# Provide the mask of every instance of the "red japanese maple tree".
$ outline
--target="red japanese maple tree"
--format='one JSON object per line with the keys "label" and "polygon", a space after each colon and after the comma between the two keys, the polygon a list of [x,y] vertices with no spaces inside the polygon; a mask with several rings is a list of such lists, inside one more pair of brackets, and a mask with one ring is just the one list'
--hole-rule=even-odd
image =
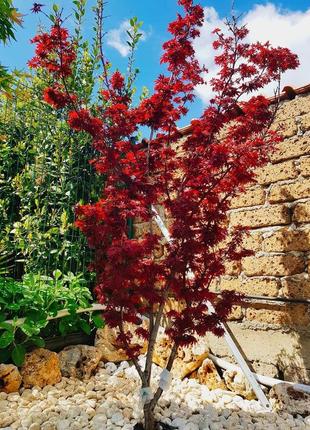
{"label": "red japanese maple tree", "polygon": [[[153,94],[133,106],[132,72],[127,78],[118,71],[109,76],[106,60],[101,56],[105,88],[101,92],[102,103],[92,114],[74,94],[69,94],[66,88],[66,81],[75,58],[73,45],[66,30],[62,28],[61,18],[56,19],[50,33],[44,33],[35,37],[36,57],[30,62],[31,67],[43,67],[54,76],[55,85],[45,90],[43,99],[57,109],[68,108],[68,122],[73,130],[87,132],[92,136],[94,146],[100,155],[91,161],[98,173],[105,176],[105,186],[98,202],[76,207],[77,227],[83,231],[94,254],[93,268],[97,276],[95,291],[98,301],[106,306],[104,316],[109,326],[118,328],[120,344],[132,359],[141,378],[142,388],[150,389],[153,351],[167,300],[170,296],[183,304],[178,311],[171,311],[165,316],[170,320],[165,333],[171,338],[172,346],[166,369],[171,370],[178,348],[194,343],[198,336],[210,331],[218,335],[222,334],[219,322],[226,320],[233,305],[239,298],[235,293],[223,291],[218,297],[208,289],[212,281],[225,273],[225,263],[238,260],[249,253],[241,247],[241,229],[230,230],[227,221],[231,198],[244,190],[245,185],[254,179],[254,169],[266,163],[270,150],[281,137],[270,129],[274,114],[266,97],[251,95],[273,81],[278,81],[281,73],[298,66],[297,57],[286,48],[273,48],[267,43],[246,43],[248,30],[233,20],[227,24],[228,32],[215,29],[215,61],[219,68],[217,76],[208,83],[215,95],[199,119],[192,120],[190,134],[180,140],[177,122],[188,112],[188,104],[194,101],[196,86],[204,83],[204,70],[194,55],[193,40],[198,37],[204,19],[203,8],[190,0],[177,0],[183,11],[168,27],[172,39],[164,43],[161,61],[167,71],[156,79]],[[153,206],[160,204],[172,219],[170,227],[171,242],[164,244],[164,257],[155,260],[154,255],[162,237],[152,230]],[[137,359],[139,348],[131,344],[133,333],[126,329],[125,323],[132,323],[137,326],[135,333],[148,340],[145,368],[141,368]],[[156,429],[154,409],[162,393],[160,388],[144,404],[145,430]],[[150,223],[150,231],[141,238],[133,239],[128,237],[128,220],[135,218]],[[141,125],[150,129],[150,136],[146,145],[134,143]],[[211,314],[208,310],[207,301],[211,301],[216,310]],[[102,18],[102,2],[98,2],[98,16]],[[143,316],[147,318],[147,328],[142,324]]]}

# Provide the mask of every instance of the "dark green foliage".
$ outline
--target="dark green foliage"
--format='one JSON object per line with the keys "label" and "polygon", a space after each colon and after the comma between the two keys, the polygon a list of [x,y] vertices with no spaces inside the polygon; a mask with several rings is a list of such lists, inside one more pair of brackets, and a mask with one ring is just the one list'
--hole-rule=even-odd
{"label": "dark green foliage", "polygon": [[[0,101],[0,243],[17,256],[15,276],[20,277],[23,270],[29,272],[50,274],[58,267],[64,272],[86,272],[90,257],[90,253],[84,237],[74,226],[74,210],[76,204],[97,201],[102,188],[102,178],[98,177],[89,162],[95,156],[90,137],[73,132],[66,122],[67,110],[56,111],[42,100],[43,89],[50,85],[49,78],[41,71],[36,71],[34,76],[26,78],[19,78],[13,96],[8,98],[4,97]],[[98,48],[95,43],[90,49],[87,41],[83,41],[80,29],[85,10],[85,1],[75,2],[76,31],[75,36],[77,56],[73,74],[68,80],[67,85],[70,92],[77,94],[87,107],[91,108],[98,56]]]}

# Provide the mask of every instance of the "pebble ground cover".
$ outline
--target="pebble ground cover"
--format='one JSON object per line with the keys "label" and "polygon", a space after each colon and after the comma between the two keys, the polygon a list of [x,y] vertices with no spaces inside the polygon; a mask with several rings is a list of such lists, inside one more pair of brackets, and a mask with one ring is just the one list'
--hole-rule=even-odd
{"label": "pebble ground cover", "polygon": [[[140,382],[136,370],[127,362],[122,362],[118,367],[113,363],[101,363],[97,373],[87,381],[82,381],[72,378],[63,378],[61,382],[53,386],[47,386],[42,389],[35,387],[31,389],[23,389],[18,393],[5,394],[0,392],[0,428],[8,430],[78,430],[82,429],[99,430],[132,430],[135,424],[141,420],[141,405],[139,401],[139,392]],[[266,412],[256,400],[247,400],[230,392],[218,389],[210,391],[205,385],[201,385],[195,380],[186,378],[182,381],[177,379],[173,379],[170,387],[164,394],[160,401],[157,410],[157,419],[171,425],[180,430],[220,430],[224,429],[237,430],[277,430],[310,429],[310,417],[293,416],[287,413]],[[154,382],[158,379],[161,369],[154,365]]]}

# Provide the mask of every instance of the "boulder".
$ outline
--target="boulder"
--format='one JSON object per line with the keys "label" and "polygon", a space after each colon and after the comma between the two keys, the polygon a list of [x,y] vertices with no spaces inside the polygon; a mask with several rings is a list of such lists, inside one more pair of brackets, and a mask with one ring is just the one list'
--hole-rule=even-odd
{"label": "boulder", "polygon": [[38,386],[42,388],[47,385],[53,385],[61,381],[60,362],[57,353],[48,350],[43,348],[39,348],[27,354],[26,354],[24,363],[21,369],[22,380],[25,388],[30,388],[34,386]]}
{"label": "boulder", "polygon": [[[204,360],[208,355],[207,347],[205,346],[203,340],[194,345],[187,347],[179,348],[172,369],[173,376],[176,378],[183,379],[192,373],[199,368]],[[153,362],[162,368],[165,367],[170,355],[172,344],[171,340],[166,336],[164,334],[160,334],[157,341],[155,346],[153,358]]]}
{"label": "boulder", "polygon": [[62,375],[66,377],[74,377],[80,379],[89,379],[95,372],[101,359],[102,355],[100,349],[93,346],[83,345],[75,345],[73,346],[69,346],[63,349],[58,355],[60,363],[60,367]]}
{"label": "boulder", "polygon": [[223,377],[227,387],[231,391],[232,391],[248,400],[256,399],[256,396],[249,383],[241,371],[233,370],[227,370],[223,373]]}
{"label": "boulder", "polygon": [[208,358],[206,358],[198,369],[196,378],[198,379],[200,384],[206,385],[210,390],[217,389],[221,389],[225,390],[226,388],[225,382],[222,380],[212,360]]}
{"label": "boulder", "polygon": [[[110,327],[106,325],[103,329],[98,329],[96,333],[95,341],[95,345],[101,352],[101,360],[105,362],[112,362],[117,363],[123,361],[130,360],[125,350],[121,348],[117,340],[118,330]],[[146,342],[139,337],[134,335],[131,344],[133,346],[139,346],[140,350],[140,354],[144,354],[147,350],[147,346]],[[126,331],[134,332],[137,327],[133,325],[128,324],[125,328]]]}
{"label": "boulder", "polygon": [[16,392],[18,391],[21,384],[22,380],[20,373],[17,367],[12,364],[0,364],[0,392],[9,393]]}
{"label": "boulder", "polygon": [[293,385],[283,382],[282,382],[273,386],[269,394],[272,402],[275,409],[279,411],[284,411],[288,413],[293,415],[297,414],[305,416],[309,415],[310,394],[296,390]]}

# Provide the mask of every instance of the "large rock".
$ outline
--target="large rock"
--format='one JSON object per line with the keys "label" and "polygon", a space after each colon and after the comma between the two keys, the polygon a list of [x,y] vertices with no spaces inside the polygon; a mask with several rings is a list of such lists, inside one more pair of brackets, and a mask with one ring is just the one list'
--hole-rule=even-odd
{"label": "large rock", "polygon": [[100,349],[93,346],[81,345],[75,345],[73,346],[69,346],[63,349],[58,355],[60,362],[60,366],[62,375],[68,377],[73,377],[81,379],[89,379],[95,372],[101,359],[102,355]]}
{"label": "large rock", "polygon": [[0,392],[10,393],[18,391],[21,384],[22,379],[19,371],[17,367],[12,364],[0,364]]}
{"label": "large rock", "polygon": [[38,348],[31,352],[26,355],[24,363],[21,369],[21,373],[24,387],[29,388],[36,386],[43,387],[47,385],[53,385],[61,381],[61,377],[60,364],[59,359],[57,353],[42,348]]}
{"label": "large rock", "polygon": [[227,370],[223,373],[223,377],[225,382],[228,389],[245,398],[249,400],[257,399],[256,398],[256,396],[249,383],[242,372],[241,371],[233,370]]}
{"label": "large rock", "polygon": [[[177,356],[174,361],[172,369],[173,376],[176,378],[183,379],[192,373],[200,367],[205,358],[207,358],[208,354],[207,348],[203,341],[192,346],[181,348],[178,349]],[[163,334],[160,334],[155,346],[153,358],[153,362],[159,366],[163,368],[165,367],[170,355],[172,344],[171,340]]]}
{"label": "large rock", "polygon": [[[121,348],[117,340],[118,330],[110,327],[106,325],[103,329],[98,329],[96,333],[95,341],[95,345],[101,352],[101,360],[107,362],[119,362],[129,360],[129,358],[125,350]],[[134,336],[131,343],[132,347],[136,345],[140,347],[140,354],[144,354],[146,352],[147,346],[146,342],[137,336]],[[132,325],[127,325],[125,328],[126,331],[134,332],[137,327]]]}
{"label": "large rock", "polygon": [[221,378],[212,360],[208,358],[206,358],[203,362],[201,366],[199,368],[197,372],[197,378],[199,381],[199,383],[205,385],[211,390],[219,388],[220,389],[226,389],[226,387],[225,383]]}
{"label": "large rock", "polygon": [[295,390],[294,387],[290,384],[283,382],[273,386],[269,394],[275,409],[280,411],[284,411],[288,413],[293,415],[297,414],[304,415],[309,415],[310,405],[310,394],[303,392]]}

